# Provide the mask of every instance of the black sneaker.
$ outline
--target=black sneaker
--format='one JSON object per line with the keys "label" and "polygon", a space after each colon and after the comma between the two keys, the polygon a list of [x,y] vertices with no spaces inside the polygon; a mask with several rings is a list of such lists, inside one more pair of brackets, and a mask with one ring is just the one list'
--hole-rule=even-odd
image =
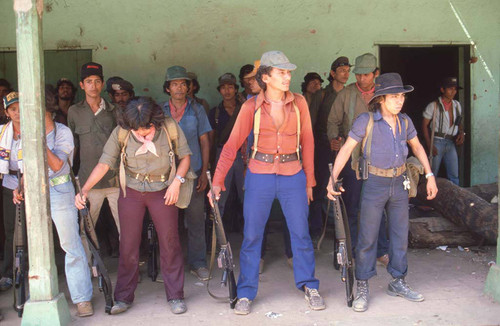
{"label": "black sneaker", "polygon": [[391,281],[388,286],[387,293],[392,296],[399,296],[411,301],[415,302],[419,302],[424,301],[423,295],[411,289],[409,285],[405,281],[404,277],[400,278],[396,278]]}

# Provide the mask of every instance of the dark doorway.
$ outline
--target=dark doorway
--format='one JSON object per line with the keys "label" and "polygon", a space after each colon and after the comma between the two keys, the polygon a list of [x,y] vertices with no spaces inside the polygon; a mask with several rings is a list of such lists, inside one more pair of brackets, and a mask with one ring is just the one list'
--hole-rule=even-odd
{"label": "dark doorway", "polygon": [[[426,106],[440,95],[439,85],[441,80],[446,77],[454,76],[458,77],[459,85],[464,88],[458,92],[457,99],[462,106],[466,136],[465,144],[457,148],[459,156],[460,176],[460,186],[470,186],[470,180],[470,104],[470,46],[466,45],[445,46],[437,45],[422,47],[412,47],[397,45],[381,45],[379,54],[381,73],[396,72],[401,75],[404,83],[413,85],[416,89],[408,95],[403,111],[408,114],[414,123],[418,133],[421,136],[422,113]],[[422,137],[420,137],[421,142],[425,144]],[[442,167],[440,174],[445,171]]]}

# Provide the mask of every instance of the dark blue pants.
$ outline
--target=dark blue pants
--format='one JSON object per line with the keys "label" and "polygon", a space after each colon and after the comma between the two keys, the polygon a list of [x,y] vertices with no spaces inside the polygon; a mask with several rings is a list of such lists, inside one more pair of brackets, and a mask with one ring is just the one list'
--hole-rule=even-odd
{"label": "dark blue pants", "polygon": [[290,233],[293,258],[294,275],[296,287],[301,290],[304,286],[317,289],[320,282],[314,277],[315,269],[315,257],[308,226],[308,207],[306,189],[306,178],[303,171],[291,176],[271,174],[256,174],[247,169],[245,181],[244,216],[245,221],[244,232],[244,237],[240,253],[240,272],[237,293],[239,298],[245,297],[252,300],[256,297],[259,279],[258,272],[264,230],[273,201],[276,197],[281,205]]}
{"label": "dark blue pants", "polygon": [[326,213],[323,209],[323,203],[325,202],[326,192],[326,188],[329,181],[330,174],[328,164],[334,162],[334,154],[330,149],[330,145],[326,136],[319,136],[315,138],[315,173],[316,185],[313,189],[313,200],[310,204],[310,213],[309,217],[310,227],[310,232],[311,236],[320,236],[322,229],[324,217]]}
{"label": "dark blue pants", "polygon": [[356,268],[355,272],[357,280],[367,280],[376,274],[377,242],[384,209],[387,213],[390,240],[389,245],[389,263],[386,270],[395,278],[405,276],[407,272],[407,254],[409,223],[408,198],[408,193],[403,186],[403,176],[393,178],[381,177],[370,174],[368,179],[364,181],[362,193],[358,243],[356,249]]}
{"label": "dark blue pants", "polygon": [[[343,179],[343,184],[345,191],[342,195],[345,204],[348,217],[351,236],[351,241],[353,250],[356,254],[355,248],[356,250],[358,239],[358,228],[359,230],[358,220],[360,201],[363,184],[363,180],[357,180],[355,172],[351,167],[351,159],[349,159],[341,173],[340,177]],[[386,217],[381,215],[381,218],[379,232],[377,247],[377,257],[380,257],[388,253],[389,243],[386,230]]]}

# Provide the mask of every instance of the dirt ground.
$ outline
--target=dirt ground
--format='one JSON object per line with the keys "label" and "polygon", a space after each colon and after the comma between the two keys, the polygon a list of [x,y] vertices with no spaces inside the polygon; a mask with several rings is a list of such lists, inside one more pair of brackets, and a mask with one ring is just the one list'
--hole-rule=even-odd
{"label": "dirt ground", "polygon": [[[379,275],[370,280],[370,305],[368,311],[359,314],[346,306],[344,285],[340,280],[339,272],[334,269],[332,263],[333,256],[331,235],[323,244],[321,251],[316,251],[316,275],[320,281],[320,291],[327,305],[327,310],[317,312],[309,310],[302,293],[295,288],[292,270],[286,263],[281,232],[279,227],[272,229],[272,234],[269,238],[264,271],[261,277],[258,295],[252,306],[252,313],[247,316],[236,316],[228,304],[214,300],[207,294],[204,283],[199,281],[185,269],[185,295],[188,311],[182,315],[172,315],[166,300],[163,285],[146,277],[146,265],[141,266],[143,278],[137,288],[135,301],[130,310],[120,315],[112,316],[105,314],[103,295],[98,292],[95,279],[93,301],[95,312],[93,317],[77,318],[75,306],[69,302],[72,324],[80,326],[89,325],[123,326],[128,325],[260,325],[389,325],[500,325],[500,304],[483,294],[483,290],[489,263],[496,258],[496,247],[468,248],[462,252],[458,248],[438,249],[408,249],[409,267],[408,282],[425,296],[425,302],[415,303],[384,293],[391,276],[380,266],[376,266]],[[19,325],[21,321],[12,309],[12,294],[8,291],[0,294],[0,309],[5,317],[1,325]],[[242,236],[238,234],[231,234],[230,239],[235,254],[236,272],[238,276],[238,257]],[[113,282],[116,280],[117,258],[106,258]],[[211,283],[211,289],[221,295],[227,295],[227,290],[218,288],[220,270]],[[70,301],[63,274],[60,274],[60,288]]]}

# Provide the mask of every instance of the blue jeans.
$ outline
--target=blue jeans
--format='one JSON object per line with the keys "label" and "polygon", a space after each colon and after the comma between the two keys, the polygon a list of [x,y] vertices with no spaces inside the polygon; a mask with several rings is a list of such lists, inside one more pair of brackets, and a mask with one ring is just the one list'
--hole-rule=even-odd
{"label": "blue jeans", "polygon": [[56,227],[59,236],[61,248],[65,251],[65,269],[66,279],[73,304],[85,301],[90,301],[92,297],[92,287],[90,271],[85,252],[80,237],[78,221],[78,212],[74,204],[74,200],[75,194],[73,185],[70,181],[66,183],[50,187],[50,200],[52,219]]}
{"label": "blue jeans", "polygon": [[[186,224],[188,231],[188,243],[187,260],[190,268],[195,270],[202,267],[207,267],[206,256],[205,224],[205,191],[197,192],[196,188],[199,177],[194,180],[192,197],[188,207],[184,211],[185,224]],[[198,171],[197,175],[199,175]]]}
{"label": "blue jeans", "polygon": [[458,157],[455,144],[453,140],[443,138],[439,138],[435,137],[434,141],[434,145],[437,149],[438,152],[436,156],[433,157],[432,164],[432,169],[433,173],[437,176],[440,168],[441,162],[443,161],[446,168],[447,178],[452,182],[457,185],[459,185],[459,178]]}
{"label": "blue jeans", "polygon": [[238,298],[246,298],[253,300],[256,296],[259,282],[258,273],[264,229],[269,216],[273,201],[276,197],[280,202],[290,233],[293,258],[294,275],[296,287],[301,290],[304,286],[317,289],[320,282],[314,277],[315,269],[315,260],[313,246],[309,235],[308,222],[308,207],[306,189],[306,178],[303,171],[291,176],[271,174],[257,174],[247,170],[245,181],[244,216],[245,221],[244,230],[244,237],[240,253],[240,272],[237,291]]}
{"label": "blue jeans", "polygon": [[403,176],[393,178],[381,177],[370,174],[368,179],[364,181],[362,193],[358,241],[356,249],[356,267],[355,272],[357,280],[367,280],[376,274],[377,242],[384,209],[387,213],[390,240],[389,245],[389,263],[386,270],[395,278],[405,276],[408,268],[407,259],[408,236],[409,226],[408,193],[403,186]]}
{"label": "blue jeans", "polygon": [[[342,195],[345,204],[348,217],[351,239],[351,244],[355,255],[356,253],[356,248],[358,240],[358,232],[359,226],[358,219],[361,195],[363,184],[363,180],[357,180],[355,172],[351,167],[351,159],[349,159],[341,173],[341,178],[343,178],[343,186],[346,190]],[[380,224],[377,248],[377,257],[381,257],[388,253],[388,240],[386,228],[386,220],[385,213],[382,217]]]}

